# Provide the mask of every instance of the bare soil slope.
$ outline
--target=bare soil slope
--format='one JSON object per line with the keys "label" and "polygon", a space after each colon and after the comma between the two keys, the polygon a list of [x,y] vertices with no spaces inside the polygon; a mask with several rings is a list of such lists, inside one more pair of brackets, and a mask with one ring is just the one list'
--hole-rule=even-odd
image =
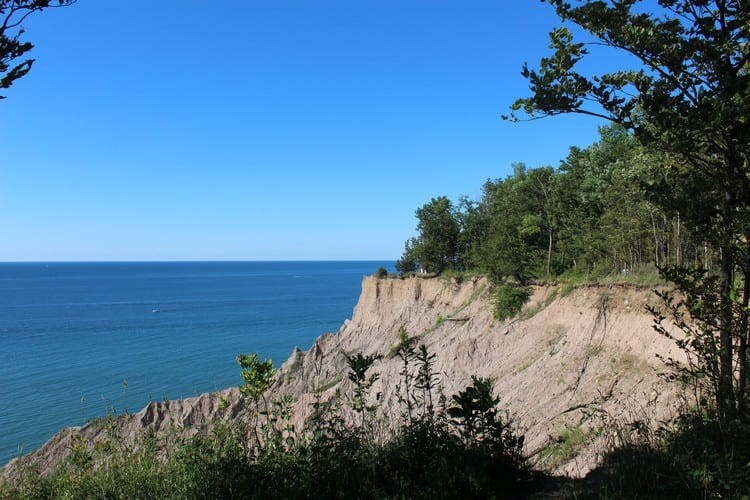
{"label": "bare soil slope", "polygon": [[658,303],[651,289],[628,286],[584,286],[562,297],[558,286],[535,286],[533,295],[518,317],[503,321],[494,320],[488,281],[482,278],[458,282],[439,279],[378,279],[370,277],[363,280],[362,295],[351,320],[346,322],[337,334],[321,336],[308,352],[296,351],[283,368],[275,392],[293,394],[297,399],[296,416],[308,414],[314,387],[327,387],[330,394],[346,382],[346,361],[342,353],[381,354],[385,357],[372,368],[382,375],[372,392],[381,394],[383,413],[395,420],[401,411],[395,392],[401,366],[394,354],[398,331],[402,326],[437,355],[435,369],[441,373],[445,395],[453,395],[470,383],[471,375],[493,378],[502,405],[525,433],[527,453],[549,470],[581,477],[596,465],[603,443],[602,424],[611,417],[630,422],[641,419],[666,420],[672,415],[676,394],[658,375],[665,367],[656,355],[680,358],[681,354],[671,342],[652,331],[652,318],[643,307],[648,303]]}
{"label": "bare soil slope", "polygon": [[[644,419],[656,422],[671,418],[677,396],[657,374],[665,368],[655,355],[681,357],[675,345],[653,332],[651,316],[643,309],[647,303],[658,303],[651,289],[624,285],[579,287],[566,294],[558,286],[537,286],[518,317],[503,321],[493,319],[489,282],[481,277],[462,281],[416,277],[403,279],[364,277],[361,296],[352,316],[337,333],[322,335],[306,353],[296,349],[280,370],[270,396],[290,395],[295,399],[295,423],[301,428],[311,412],[314,388],[324,388],[323,397],[332,397],[338,389],[347,393],[346,362],[343,353],[381,354],[383,358],[372,368],[381,375],[372,392],[381,396],[379,411],[389,422],[396,422],[401,411],[396,392],[401,366],[394,349],[401,326],[436,355],[435,369],[440,373],[445,395],[452,395],[470,383],[470,376],[492,377],[502,404],[526,436],[526,450],[541,467],[579,478],[596,466],[606,435],[601,428],[608,417],[629,421]],[[89,444],[105,438],[115,430],[124,439],[133,440],[147,429],[190,435],[212,420],[235,418],[243,408],[236,388],[184,400],[152,403],[138,413],[61,431],[40,449],[4,468],[3,475],[15,475],[21,467],[32,466],[44,474],[70,452],[70,436],[81,435]]]}

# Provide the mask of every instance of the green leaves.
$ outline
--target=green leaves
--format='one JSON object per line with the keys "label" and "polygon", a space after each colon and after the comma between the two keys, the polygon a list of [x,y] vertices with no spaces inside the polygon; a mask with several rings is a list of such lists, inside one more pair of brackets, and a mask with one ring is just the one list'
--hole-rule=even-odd
{"label": "green leaves", "polygon": [[[549,0],[561,18],[577,25],[597,39],[596,43],[630,54],[640,67],[602,74],[582,75],[575,70],[576,64],[588,54],[586,45],[574,41],[570,31],[559,27],[550,33],[552,55],[541,59],[538,70],[531,70],[525,63],[521,74],[529,80],[532,96],[516,100],[511,107],[511,119],[518,119],[515,113],[521,111],[532,118],[570,112],[593,115],[625,125],[639,133],[643,139],[660,140],[660,134],[649,133],[649,124],[664,132],[673,146],[686,146],[692,128],[695,140],[707,121],[722,127],[747,115],[748,102],[735,108],[719,120],[721,103],[740,95],[748,96],[748,85],[743,76],[747,74],[750,13],[736,1],[662,1],[659,13],[644,13],[641,1],[584,1],[574,4],[558,0]],[[633,115],[636,109],[643,111],[639,117]]]}
{"label": "green leaves", "polygon": [[[491,379],[472,376],[472,384],[452,397],[455,406],[448,408],[448,415],[453,419],[453,423],[459,427],[462,438],[468,443],[476,443],[491,442],[502,445],[508,426],[498,417],[497,406],[499,402],[499,397],[495,396],[493,383]],[[515,447],[519,443],[514,443]]]}
{"label": "green leaves", "polygon": [[244,382],[240,387],[241,394],[257,401],[270,386],[273,380],[273,376],[275,371],[271,360],[267,359],[261,362],[257,354],[251,352],[250,354],[237,356],[237,361],[241,368],[241,376]]}
{"label": "green leaves", "polygon": [[453,268],[457,258],[458,249],[459,225],[455,208],[449,199],[443,195],[434,199],[415,211],[418,222],[417,229],[419,233],[418,257],[422,267],[428,272],[440,272],[444,270]]}
{"label": "green leaves", "polygon": [[380,359],[381,355],[368,355],[366,356],[361,353],[354,355],[344,354],[349,368],[348,378],[355,386],[353,398],[351,403],[352,409],[362,415],[362,427],[366,422],[365,414],[374,408],[367,405],[367,397],[372,386],[379,378],[379,374],[376,373],[368,375],[367,373],[372,366],[374,362]]}
{"label": "green leaves", "polygon": [[[686,215],[686,222],[701,232],[707,257],[709,243],[720,257],[716,307],[706,314],[699,308],[690,312],[695,320],[702,321],[701,315],[715,324],[703,338],[718,340],[718,347],[703,360],[715,367],[717,408],[722,419],[745,413],[745,392],[750,379],[748,317],[732,313],[740,297],[733,293],[735,274],[740,271],[746,284],[750,281],[750,267],[747,262],[750,221],[750,29],[750,11],[745,0],[659,0],[658,7],[638,0],[582,0],[574,4],[560,0],[548,0],[562,19],[570,21],[595,38],[596,43],[631,55],[636,62],[636,68],[597,75],[580,75],[574,67],[587,52],[562,28],[550,34],[552,55],[542,59],[536,72],[525,65],[522,74],[528,79],[532,95],[512,103],[511,112],[522,111],[531,118],[566,113],[589,114],[621,124],[633,132],[641,144],[668,154],[667,160],[683,165],[679,176],[671,176],[673,169],[664,168],[647,183],[649,198],[656,201],[663,210]],[[655,247],[660,247],[656,218],[651,213]],[[742,300],[747,303],[750,287],[746,285]],[[654,255],[660,265],[658,249]],[[643,12],[649,6],[654,12]]]}
{"label": "green leaves", "polygon": [[518,314],[531,295],[531,290],[530,288],[508,283],[500,283],[494,286],[494,314],[495,318],[501,321],[512,317]]}
{"label": "green leaves", "polygon": [[[355,356],[345,355],[350,371],[348,374],[348,378],[357,385],[364,384],[368,380],[366,377],[366,373],[376,360],[380,359],[380,356],[374,355],[365,356],[361,353],[357,353]],[[369,380],[373,382],[377,380],[378,376],[377,374],[370,376]]]}
{"label": "green leaves", "polygon": [[512,112],[510,118],[514,121],[518,120],[516,112],[521,110],[526,114],[532,117],[538,113],[547,114],[557,114],[565,112],[571,112],[580,108],[585,97],[592,92],[594,85],[587,79],[573,70],[575,66],[588,52],[583,43],[574,43],[571,32],[566,28],[557,28],[550,33],[550,47],[553,51],[552,56],[541,59],[539,71],[530,70],[527,64],[523,64],[522,76],[529,80],[533,96],[516,100],[511,107]]}

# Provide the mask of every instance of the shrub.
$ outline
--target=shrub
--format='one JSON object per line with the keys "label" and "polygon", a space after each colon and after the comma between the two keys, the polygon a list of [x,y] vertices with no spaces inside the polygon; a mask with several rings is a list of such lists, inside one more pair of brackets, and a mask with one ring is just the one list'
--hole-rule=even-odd
{"label": "shrub", "polygon": [[750,488],[750,425],[739,421],[723,424],[716,416],[696,409],[688,412],[673,422],[670,428],[661,430],[655,437],[639,439],[614,448],[604,456],[604,464],[592,474],[589,489],[578,498],[600,498],[602,490],[607,492],[607,498],[674,498],[680,496],[684,498],[744,498]]}
{"label": "shrub", "polygon": [[[472,378],[472,384],[452,398],[453,408],[432,401],[433,390],[441,395],[438,378],[432,367],[435,356],[422,345],[412,349],[406,330],[399,335],[404,364],[405,401],[411,401],[413,412],[385,439],[365,430],[365,417],[373,408],[368,392],[378,376],[369,371],[380,355],[346,355],[353,392],[350,401],[353,412],[362,414],[358,422],[348,427],[335,411],[320,428],[321,432],[295,435],[293,439],[280,443],[266,439],[258,442],[252,418],[214,423],[212,430],[200,432],[192,438],[175,442],[167,447],[153,434],[132,445],[102,448],[93,461],[82,440],[75,444],[81,448],[49,477],[28,476],[15,484],[0,484],[0,498],[308,498],[312,495],[321,498],[517,498],[531,486],[531,474],[520,451],[524,438],[515,436],[508,422],[500,418],[496,409],[498,400],[488,379]],[[271,368],[252,354],[240,357],[245,391],[265,384]],[[255,402],[261,408],[269,407],[257,398]]]}
{"label": "shrub", "polygon": [[512,284],[506,282],[495,285],[494,296],[494,314],[496,319],[503,320],[514,316],[518,314],[531,295],[531,288]]}
{"label": "shrub", "polygon": [[382,278],[386,278],[388,275],[388,274],[387,270],[383,267],[382,266],[378,268],[375,274],[376,277],[380,279]]}

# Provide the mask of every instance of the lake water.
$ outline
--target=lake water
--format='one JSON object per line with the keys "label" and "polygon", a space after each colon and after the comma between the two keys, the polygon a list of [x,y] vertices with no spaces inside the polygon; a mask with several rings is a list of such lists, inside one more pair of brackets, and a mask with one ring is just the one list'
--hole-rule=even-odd
{"label": "lake water", "polygon": [[238,353],[257,352],[263,358],[271,358],[277,367],[286,359],[295,345],[307,349],[320,334],[337,331],[356,303],[363,275],[374,273],[380,265],[391,269],[393,262],[170,262],[166,263],[0,263],[0,466],[17,454],[35,449],[64,426],[81,424],[91,418],[115,412],[136,412],[150,401],[187,397],[240,384],[235,358]]}

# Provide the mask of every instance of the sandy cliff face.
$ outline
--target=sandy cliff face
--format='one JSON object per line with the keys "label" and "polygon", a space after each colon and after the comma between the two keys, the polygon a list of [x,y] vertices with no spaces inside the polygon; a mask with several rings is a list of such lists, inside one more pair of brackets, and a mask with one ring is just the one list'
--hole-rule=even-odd
{"label": "sandy cliff face", "polygon": [[[296,349],[281,369],[270,395],[290,394],[295,400],[295,422],[300,428],[310,414],[314,388],[324,388],[323,397],[332,397],[338,388],[347,393],[345,353],[380,354],[384,357],[372,367],[381,375],[371,394],[381,394],[380,412],[394,423],[401,412],[396,393],[401,365],[393,350],[401,327],[437,356],[434,369],[440,373],[445,395],[452,395],[470,383],[471,375],[493,378],[503,409],[507,410],[526,435],[526,451],[547,468],[573,475],[583,475],[595,465],[604,437],[599,431],[603,414],[626,419],[666,420],[673,411],[676,395],[657,375],[664,367],[655,355],[681,357],[674,345],[651,329],[652,318],[643,309],[647,302],[657,303],[655,295],[647,289],[624,286],[584,286],[563,297],[558,286],[535,287],[532,298],[518,317],[504,321],[493,320],[488,281],[482,277],[458,282],[435,278],[381,279],[365,277],[361,296],[351,319],[346,321],[337,333],[322,335],[306,353]],[[121,435],[132,439],[148,428],[190,433],[213,418],[230,419],[243,409],[236,388],[185,400],[150,404],[137,414],[119,417],[114,421]],[[91,442],[103,438],[103,425],[88,425],[79,429],[65,429],[24,461],[46,471],[68,453],[70,436],[76,432]],[[11,474],[21,463],[16,461],[4,471]],[[575,434],[575,445],[564,442]]]}
{"label": "sandy cliff face", "polygon": [[[382,376],[371,392],[382,395],[384,413],[395,419],[400,411],[395,391],[401,365],[393,353],[401,326],[438,356],[434,367],[441,375],[445,395],[453,395],[470,383],[471,375],[493,378],[502,405],[526,434],[526,451],[552,470],[582,476],[595,465],[605,437],[598,434],[606,416],[632,421],[636,419],[664,420],[671,416],[675,401],[674,389],[663,382],[657,374],[665,368],[655,355],[681,357],[672,343],[653,332],[651,316],[643,309],[648,302],[658,303],[651,290],[625,286],[585,286],[562,298],[558,286],[535,287],[532,298],[516,319],[494,321],[487,280],[482,278],[457,283],[439,279],[378,279],[370,277],[363,280],[362,295],[351,320],[345,323],[338,333],[321,337],[307,353],[296,352],[285,365],[274,391],[297,397],[296,415],[307,415],[314,387],[328,387],[328,393],[345,384],[346,363],[342,353],[381,354],[385,357],[372,368]],[[558,445],[567,438],[584,442],[564,448]]]}

